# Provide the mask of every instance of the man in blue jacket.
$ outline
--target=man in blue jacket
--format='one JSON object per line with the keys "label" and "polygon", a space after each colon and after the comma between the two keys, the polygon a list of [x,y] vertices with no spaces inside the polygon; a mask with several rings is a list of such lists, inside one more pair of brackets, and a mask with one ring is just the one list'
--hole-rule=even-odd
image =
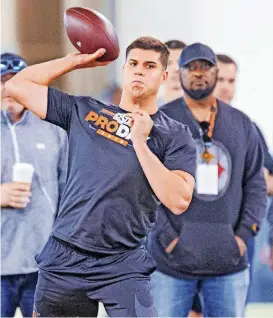
{"label": "man in blue jacket", "polygon": [[266,200],[266,191],[263,170],[263,153],[256,128],[246,115],[234,108],[216,99],[213,94],[217,79],[216,56],[210,48],[200,43],[196,43],[185,48],[182,53],[179,62],[181,83],[185,96],[166,105],[161,108],[168,116],[189,126],[196,143],[197,155],[196,185],[193,199],[186,213],[180,216],[172,215],[165,206],[159,207],[157,223],[149,239],[149,248],[158,265],[158,270],[153,274],[154,296],[159,316],[187,316],[196,293],[199,289],[203,295],[205,316],[225,317],[243,316],[249,281],[249,272],[246,254],[246,245],[249,238],[258,232],[260,223],[265,214]]}
{"label": "man in blue jacket", "polygon": [[[33,311],[34,295],[38,274],[38,267],[34,256],[39,253],[46,242],[51,231],[61,191],[66,181],[67,159],[67,143],[66,136],[63,130],[41,120],[12,99],[4,89],[4,83],[20,71],[26,67],[26,62],[19,56],[9,53],[1,54],[1,87],[2,91],[1,130],[1,264],[1,317],[13,317],[17,306],[21,308],[23,316],[30,317]],[[31,186],[25,184],[12,181],[12,167],[17,162],[24,162],[33,164],[35,170]]]}

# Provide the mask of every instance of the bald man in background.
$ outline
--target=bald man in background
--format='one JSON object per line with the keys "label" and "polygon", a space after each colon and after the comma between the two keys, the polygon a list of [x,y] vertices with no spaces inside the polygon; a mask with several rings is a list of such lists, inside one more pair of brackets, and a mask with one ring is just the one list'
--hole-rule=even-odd
{"label": "bald man in background", "polygon": [[166,82],[163,87],[163,96],[158,99],[158,106],[161,106],[184,95],[180,82],[179,75],[179,69],[178,62],[180,55],[182,51],[186,46],[184,42],[174,39],[176,40],[170,40],[164,43],[167,47],[169,51],[170,55],[169,56],[169,60],[167,69],[168,73],[168,77]]}

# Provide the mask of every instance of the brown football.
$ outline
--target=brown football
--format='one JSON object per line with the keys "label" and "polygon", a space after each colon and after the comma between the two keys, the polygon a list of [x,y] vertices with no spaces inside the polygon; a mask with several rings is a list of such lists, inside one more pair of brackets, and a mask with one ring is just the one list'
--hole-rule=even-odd
{"label": "brown football", "polygon": [[97,61],[112,61],[116,59],[119,55],[119,44],[117,35],[111,22],[100,13],[92,9],[87,8],[73,7],[65,11],[64,18],[64,22],[66,30],[68,37],[73,45],[82,53],[86,53],[91,54],[95,52],[101,48],[106,48],[106,53]]}

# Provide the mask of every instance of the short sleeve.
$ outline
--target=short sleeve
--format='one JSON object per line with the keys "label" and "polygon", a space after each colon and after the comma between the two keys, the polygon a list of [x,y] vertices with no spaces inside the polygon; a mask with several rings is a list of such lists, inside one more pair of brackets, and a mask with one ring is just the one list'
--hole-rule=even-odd
{"label": "short sleeve", "polygon": [[197,162],[196,146],[188,127],[181,125],[179,129],[173,135],[169,141],[165,154],[164,161],[164,165],[170,170],[181,170],[190,174],[195,178],[195,174]]}
{"label": "short sleeve", "polygon": [[56,89],[49,87],[48,90],[48,97],[47,112],[45,120],[62,128],[67,131],[69,130],[72,111],[72,110],[74,106],[74,97],[64,93]]}

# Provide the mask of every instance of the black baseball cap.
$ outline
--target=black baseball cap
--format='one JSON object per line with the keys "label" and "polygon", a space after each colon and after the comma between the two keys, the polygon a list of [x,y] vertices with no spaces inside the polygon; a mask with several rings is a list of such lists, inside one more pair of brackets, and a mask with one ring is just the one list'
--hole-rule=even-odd
{"label": "black baseball cap", "polygon": [[209,47],[201,43],[195,43],[193,44],[188,46],[184,48],[180,56],[179,63],[179,67],[184,67],[191,62],[198,60],[205,60],[209,62],[213,65],[216,65],[216,56],[212,49]]}

